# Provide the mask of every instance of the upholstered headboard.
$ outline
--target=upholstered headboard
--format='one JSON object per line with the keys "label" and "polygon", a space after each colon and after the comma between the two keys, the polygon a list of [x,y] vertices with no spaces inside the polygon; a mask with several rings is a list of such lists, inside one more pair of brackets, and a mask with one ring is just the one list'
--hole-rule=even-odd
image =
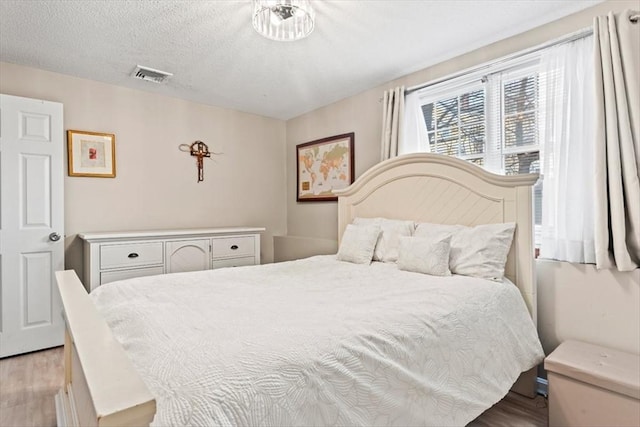
{"label": "upholstered headboard", "polygon": [[423,222],[472,226],[492,223],[513,222],[517,224],[514,239],[505,270],[505,274],[520,290],[532,317],[536,322],[536,287],[534,267],[532,187],[539,176],[534,174],[509,176],[495,175],[466,161],[447,156],[432,154],[411,154],[397,157],[380,163],[368,170],[346,189],[338,191],[338,213],[339,241],[348,224],[356,217],[383,217],[393,219],[406,219]]}

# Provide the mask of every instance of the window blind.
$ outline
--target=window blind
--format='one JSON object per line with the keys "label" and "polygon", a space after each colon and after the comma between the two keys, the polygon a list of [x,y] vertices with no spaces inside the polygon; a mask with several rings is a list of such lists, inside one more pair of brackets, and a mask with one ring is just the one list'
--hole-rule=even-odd
{"label": "window blind", "polygon": [[[538,52],[528,56],[474,73],[418,91],[420,109],[418,113],[425,127],[426,141],[421,142],[424,151],[462,158],[495,173],[508,175],[540,172],[541,151],[542,147],[540,137],[541,107],[544,103],[543,97],[548,95],[544,88],[544,79],[540,76]],[[540,225],[542,221],[542,181],[534,187],[535,224]]]}

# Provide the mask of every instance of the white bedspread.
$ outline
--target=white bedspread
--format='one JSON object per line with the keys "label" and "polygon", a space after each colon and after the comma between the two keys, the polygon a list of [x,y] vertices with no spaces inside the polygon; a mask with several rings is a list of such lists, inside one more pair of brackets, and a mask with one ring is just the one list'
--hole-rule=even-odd
{"label": "white bedspread", "polygon": [[503,397],[520,373],[543,361],[543,353],[537,334],[518,289],[510,282],[500,283],[460,276],[438,277],[400,271],[393,265],[356,265],[336,260],[332,255],[285,263],[140,278],[106,284],[90,294],[157,401],[157,412],[153,425],[245,426],[378,425],[464,425]]}

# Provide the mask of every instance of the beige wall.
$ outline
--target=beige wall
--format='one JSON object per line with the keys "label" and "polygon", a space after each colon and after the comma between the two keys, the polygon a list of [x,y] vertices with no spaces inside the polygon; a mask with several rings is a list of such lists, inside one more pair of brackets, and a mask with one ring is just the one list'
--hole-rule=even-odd
{"label": "beige wall", "polygon": [[[228,226],[265,226],[267,230],[263,237],[261,250],[264,263],[273,261],[272,236],[286,233],[285,182],[285,125],[283,121],[200,104],[7,63],[0,63],[0,93],[60,102],[64,104],[64,128],[112,133],[116,135],[117,174],[116,179],[71,177],[65,176],[65,208],[66,266],[82,274],[81,245],[76,236],[78,232]],[[197,183],[195,158],[177,149],[180,144],[189,144],[196,140],[203,140],[212,151],[224,153],[205,161],[204,182]]]}
{"label": "beige wall", "polygon": [[[287,229],[289,235],[329,239],[337,239],[337,203],[295,203],[296,184],[295,145],[327,136],[355,131],[356,177],[379,161],[382,107],[379,101],[385,89],[400,85],[411,86],[432,80],[545,42],[592,25],[593,16],[604,14],[610,10],[638,9],[638,1],[608,1],[586,10],[511,38],[452,59],[287,121]],[[597,273],[593,267],[552,262],[539,268],[539,310],[541,322],[541,338],[546,350],[551,351],[562,339],[579,338],[640,354],[640,338],[638,320],[640,309],[640,271],[625,274]]]}
{"label": "beige wall", "polygon": [[565,339],[575,339],[599,344],[634,353],[640,354],[640,268],[630,273],[622,273],[615,270],[596,270],[595,266],[589,265],[539,260],[537,264],[538,284],[538,326],[545,351],[549,352]]}

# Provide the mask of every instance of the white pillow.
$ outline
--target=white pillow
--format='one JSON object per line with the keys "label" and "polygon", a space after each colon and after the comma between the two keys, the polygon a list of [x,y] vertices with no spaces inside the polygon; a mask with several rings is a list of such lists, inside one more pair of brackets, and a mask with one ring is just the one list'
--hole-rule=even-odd
{"label": "white pillow", "polygon": [[415,225],[413,221],[403,220],[395,220],[383,218],[360,218],[358,217],[354,219],[353,224],[358,225],[378,225],[382,231],[375,248],[373,260],[385,262],[396,262],[398,258],[399,238],[403,236],[411,236],[414,231]]}
{"label": "white pillow", "polygon": [[454,234],[451,241],[450,264],[451,271],[455,274],[477,277],[497,281],[501,281],[504,275],[504,269],[513,238],[515,223],[494,224],[480,225],[472,228],[466,227]]}
{"label": "white pillow", "polygon": [[368,264],[371,262],[376,243],[381,232],[380,227],[375,225],[367,226],[357,226],[349,223],[346,228],[342,238],[337,256],[338,260],[361,264]]}
{"label": "white pillow", "polygon": [[451,236],[457,232],[468,227],[460,225],[450,225],[427,223],[417,223],[414,235],[416,237],[422,237],[434,240],[440,240],[448,236]]}
{"label": "white pillow", "polygon": [[451,236],[447,236],[442,239],[435,239],[416,237],[400,237],[399,242],[399,257],[397,263],[398,268],[402,270],[432,275],[439,276],[450,276],[449,261]]}
{"label": "white pillow", "polygon": [[449,264],[452,273],[497,281],[501,281],[504,275],[504,269],[513,238],[515,227],[514,223],[487,224],[474,227],[467,227],[459,225],[448,225],[421,223],[417,226],[414,236],[436,239],[452,235]]}

